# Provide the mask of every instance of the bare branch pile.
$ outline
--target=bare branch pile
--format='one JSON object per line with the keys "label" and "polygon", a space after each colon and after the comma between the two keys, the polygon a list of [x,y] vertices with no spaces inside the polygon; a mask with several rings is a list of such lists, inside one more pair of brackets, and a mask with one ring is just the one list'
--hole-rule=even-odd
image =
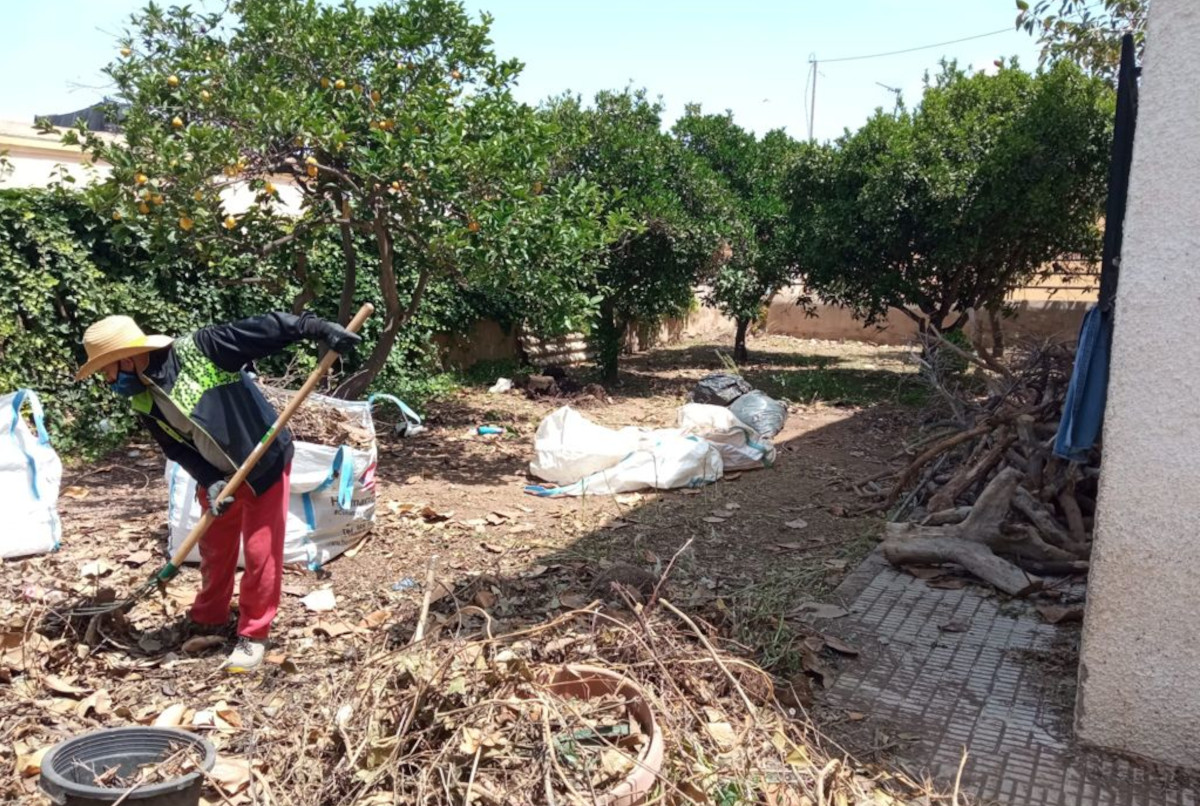
{"label": "bare branch pile", "polygon": [[980,347],[971,352],[934,333],[921,361],[922,374],[936,395],[942,417],[927,425],[921,435],[893,458],[904,465],[855,484],[859,494],[878,500],[871,508],[891,512],[883,552],[894,565],[955,563],[1009,595],[1024,595],[1042,586],[1038,575],[1085,572],[1090,554],[1100,460],[1098,448],[1082,463],[1067,462],[1053,455],[1052,449],[1074,361],[1073,345],[1055,342],[1022,345],[1007,363]]}

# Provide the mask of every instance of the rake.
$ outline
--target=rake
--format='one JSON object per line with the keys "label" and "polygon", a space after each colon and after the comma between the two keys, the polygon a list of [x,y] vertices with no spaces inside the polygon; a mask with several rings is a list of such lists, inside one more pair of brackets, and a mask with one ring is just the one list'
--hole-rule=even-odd
{"label": "rake", "polygon": [[[64,624],[76,619],[82,620],[125,611],[163,587],[176,576],[188,555],[217,518],[206,507],[200,519],[191,530],[167,563],[124,599],[99,604],[83,603],[54,610],[48,613],[43,623]],[[233,496],[255,466],[298,409],[340,356],[334,350],[329,350],[283,410],[258,444],[244,461],[222,491],[223,498]],[[362,306],[346,328],[351,332],[357,332],[375,308],[368,303]]]}

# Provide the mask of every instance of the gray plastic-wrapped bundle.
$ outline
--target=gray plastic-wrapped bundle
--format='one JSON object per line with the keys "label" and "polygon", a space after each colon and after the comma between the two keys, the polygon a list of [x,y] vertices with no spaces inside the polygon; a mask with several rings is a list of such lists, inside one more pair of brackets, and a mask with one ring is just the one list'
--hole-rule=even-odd
{"label": "gray plastic-wrapped bundle", "polygon": [[706,376],[700,380],[691,392],[691,402],[709,405],[729,406],[736,400],[752,390],[751,386],[739,376],[722,373],[715,373]]}
{"label": "gray plastic-wrapped bundle", "polygon": [[737,419],[749,426],[763,437],[772,437],[781,431],[787,419],[787,410],[785,404],[771,398],[760,390],[753,390],[742,395],[729,405],[729,409]]}

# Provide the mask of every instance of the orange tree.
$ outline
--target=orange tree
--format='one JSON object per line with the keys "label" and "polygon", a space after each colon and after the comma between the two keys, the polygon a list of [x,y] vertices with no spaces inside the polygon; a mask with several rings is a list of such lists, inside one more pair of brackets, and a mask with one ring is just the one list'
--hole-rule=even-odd
{"label": "orange tree", "polygon": [[723,247],[740,225],[730,193],[716,172],[662,129],[661,104],[648,98],[644,89],[598,92],[591,107],[584,106],[578,97],[569,95],[550,100],[543,116],[557,128],[559,145],[551,169],[558,182],[593,181],[603,192],[600,214],[609,244],[599,252],[590,287],[597,309],[591,333],[605,378],[615,379],[626,326],[652,323],[664,317],[683,314],[692,302],[694,284],[704,281],[723,260]]}
{"label": "orange tree", "polygon": [[124,137],[110,142],[78,126],[65,136],[112,165],[111,178],[91,191],[94,202],[115,220],[119,237],[150,244],[163,254],[188,254],[211,270],[214,282],[271,283],[280,278],[257,275],[280,271],[300,289],[296,307],[325,298],[328,279],[308,270],[308,256],[334,239],[340,245],[338,318],[347,320],[365,281],[382,306],[371,349],[338,388],[339,395],[359,396],[384,367],[403,327],[414,318],[432,283],[504,297],[544,330],[568,330],[592,310],[587,278],[607,235],[595,190],[583,177],[551,181],[546,169],[552,134],[548,124],[510,94],[521,64],[497,59],[488,36],[490,17],[474,22],[459,3],[442,0],[385,1],[366,8],[350,0],[333,7],[307,0],[232,0],[221,13],[201,14],[187,8],[150,5],[133,17],[117,59],[106,69],[116,88],[110,112],[117,117]]}
{"label": "orange tree", "polygon": [[791,249],[791,227],[785,195],[785,178],[801,146],[782,130],[773,130],[760,139],[734,123],[731,112],[703,115],[700,105],[689,106],[672,130],[685,149],[699,157],[721,177],[731,194],[735,220],[728,228],[730,247],[727,258],[710,276],[708,302],[736,321],[734,357],[737,361],[748,360],[746,337],[749,326],[760,314],[766,300],[790,282],[798,270]]}

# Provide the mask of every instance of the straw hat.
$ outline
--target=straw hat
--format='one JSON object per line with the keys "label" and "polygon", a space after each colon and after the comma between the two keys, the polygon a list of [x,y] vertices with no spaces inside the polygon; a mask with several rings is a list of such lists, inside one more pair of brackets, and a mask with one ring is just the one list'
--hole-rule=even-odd
{"label": "straw hat", "polygon": [[174,341],[171,337],[160,335],[146,335],[131,317],[118,315],[107,317],[91,325],[85,332],[83,340],[88,359],[76,374],[76,380],[84,379],[103,367],[125,358],[154,351],[168,346]]}

